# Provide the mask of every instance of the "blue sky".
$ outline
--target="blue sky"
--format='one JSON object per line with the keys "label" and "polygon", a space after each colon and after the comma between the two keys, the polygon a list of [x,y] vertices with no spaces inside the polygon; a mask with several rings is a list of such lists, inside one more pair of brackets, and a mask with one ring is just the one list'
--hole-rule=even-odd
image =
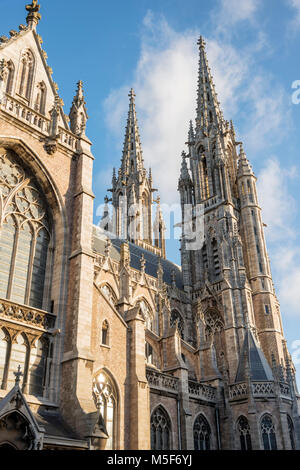
{"label": "blue sky", "polygon": [[[92,141],[95,158],[94,175],[95,209],[103,200],[110,185],[112,166],[119,167],[128,106],[128,91],[133,86],[136,91],[136,103],[145,162],[153,168],[154,186],[159,188],[163,202],[178,203],[177,184],[181,153],[185,145],[189,119],[195,119],[197,71],[197,39],[200,33],[206,38],[208,57],[221,103],[226,119],[233,119],[239,139],[243,140],[245,150],[258,178],[258,188],[264,221],[267,225],[266,236],[274,280],[281,306],[284,327],[290,349],[300,373],[300,244],[299,191],[300,105],[292,103],[292,82],[299,80],[300,0],[156,0],[117,0],[110,2],[99,0],[42,0],[41,5],[42,19],[38,27],[53,75],[68,114],[78,79],[84,81],[89,120],[87,134]],[[0,24],[1,34],[8,35],[8,31],[25,22],[25,0],[0,0],[1,11]],[[180,262],[177,240],[168,244],[168,255],[174,262]],[[95,210],[95,224],[99,221]]]}

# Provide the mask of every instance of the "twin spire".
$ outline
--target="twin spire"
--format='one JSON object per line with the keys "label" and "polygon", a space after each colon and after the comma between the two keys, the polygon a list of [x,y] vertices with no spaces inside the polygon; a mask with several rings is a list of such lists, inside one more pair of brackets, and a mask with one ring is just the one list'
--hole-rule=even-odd
{"label": "twin spire", "polygon": [[130,100],[129,104],[129,108],[127,122],[123,152],[121,169],[123,178],[125,178],[130,174],[138,172],[144,170],[142,152],[137,118],[136,114],[135,103],[135,94],[133,89],[131,88],[129,95]]}
{"label": "twin spire", "polygon": [[201,35],[198,41],[199,51],[199,61],[198,84],[197,100],[196,119],[196,135],[202,134],[203,135],[208,135],[209,131],[212,129],[223,131],[224,119],[220,108],[220,104],[217,98],[217,95],[210,68],[209,69],[205,48],[206,43]]}

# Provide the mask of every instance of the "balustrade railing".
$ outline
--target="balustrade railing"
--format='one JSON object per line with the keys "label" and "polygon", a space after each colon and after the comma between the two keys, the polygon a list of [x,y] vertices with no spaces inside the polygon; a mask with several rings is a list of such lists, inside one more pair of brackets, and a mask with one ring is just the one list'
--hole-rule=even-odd
{"label": "balustrade railing", "polygon": [[178,378],[156,371],[148,369],[146,369],[146,375],[148,383],[150,387],[151,388],[162,389],[173,392],[178,392]]}
{"label": "balustrade railing", "polygon": [[29,307],[18,304],[4,299],[0,299],[0,320],[11,321],[27,325],[30,327],[35,327],[41,330],[47,331],[55,326],[55,321],[56,317],[52,314],[42,310]]}
{"label": "balustrade railing", "polygon": [[189,388],[189,394],[191,397],[195,397],[203,399],[209,401],[216,401],[216,390],[214,387],[200,383],[189,380],[188,386]]}
{"label": "balustrade railing", "polygon": [[[263,397],[270,398],[275,397],[276,393],[275,382],[271,381],[258,381],[256,382],[251,382],[252,394],[254,398],[258,398]],[[235,384],[229,386],[229,398],[232,400],[237,400],[247,398],[249,393],[248,384],[244,382]],[[279,383],[280,391],[280,395],[286,397],[290,397],[290,388],[288,384],[281,382]]]}

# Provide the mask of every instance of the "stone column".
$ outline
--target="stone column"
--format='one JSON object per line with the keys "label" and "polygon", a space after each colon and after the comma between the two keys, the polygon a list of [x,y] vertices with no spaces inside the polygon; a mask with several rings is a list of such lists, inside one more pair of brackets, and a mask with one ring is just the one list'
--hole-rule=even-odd
{"label": "stone column", "polygon": [[126,394],[127,398],[125,403],[127,418],[129,421],[129,427],[128,448],[134,450],[150,450],[150,393],[146,377],[145,358],[145,321],[142,316],[140,311],[140,307],[135,307],[127,312],[125,318],[129,326],[128,335],[128,351],[127,356],[129,361],[128,368],[128,374],[126,380]]}
{"label": "stone column", "polygon": [[93,157],[90,150],[91,143],[84,134],[78,138],[78,147],[76,177],[74,188],[73,216],[71,253],[69,259],[69,274],[68,305],[65,330],[65,346],[62,364],[62,376],[61,401],[63,414],[66,420],[82,438],[90,434],[89,415],[96,410],[92,395],[93,361],[91,353],[92,300],[93,296],[94,258],[91,245],[92,237],[93,209],[92,176]]}

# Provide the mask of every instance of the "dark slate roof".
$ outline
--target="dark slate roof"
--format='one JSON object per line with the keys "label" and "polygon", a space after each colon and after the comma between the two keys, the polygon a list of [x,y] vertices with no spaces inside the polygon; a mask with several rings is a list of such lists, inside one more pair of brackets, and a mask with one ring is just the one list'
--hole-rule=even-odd
{"label": "dark slate roof", "polygon": [[[157,273],[159,258],[158,256],[130,242],[126,241],[129,246],[131,258],[130,266],[135,269],[140,270],[140,260],[143,253],[146,262],[145,269],[146,274],[157,278]],[[161,263],[163,270],[163,281],[169,285],[172,283],[172,272],[175,272],[176,285],[179,289],[183,289],[181,268],[177,265],[168,260],[161,258]],[[108,237],[100,231],[99,227],[93,226],[93,250],[97,253],[104,254],[106,241]],[[125,241],[118,238],[112,238],[111,240],[112,244],[110,254],[112,259],[118,262],[120,261],[120,249],[123,242]]]}
{"label": "dark slate roof", "polygon": [[240,358],[236,378],[236,382],[242,382],[246,380],[245,372],[246,364],[246,358],[250,366],[250,374],[251,380],[260,381],[274,381],[272,371],[267,361],[263,352],[259,347],[249,327],[246,332],[243,346],[240,354]]}
{"label": "dark slate roof", "polygon": [[41,408],[37,413],[33,413],[39,425],[42,425],[45,429],[45,434],[47,435],[59,437],[63,438],[74,439],[78,440],[79,438],[74,432],[66,423],[58,411],[52,411]]}

